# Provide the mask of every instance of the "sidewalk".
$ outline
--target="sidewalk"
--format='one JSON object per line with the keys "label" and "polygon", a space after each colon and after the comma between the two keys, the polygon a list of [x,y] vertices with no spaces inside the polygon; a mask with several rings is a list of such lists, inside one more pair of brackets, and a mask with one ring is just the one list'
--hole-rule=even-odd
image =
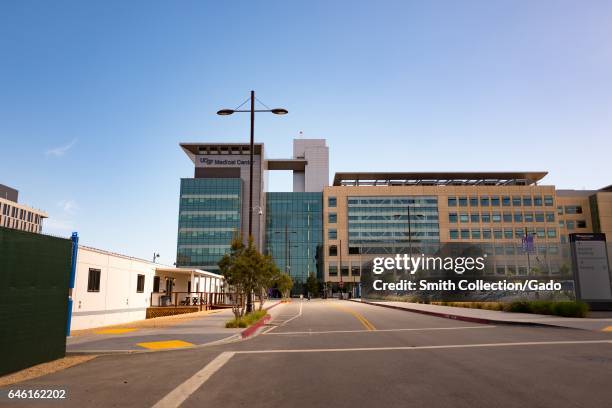
{"label": "sidewalk", "polygon": [[546,315],[519,313],[466,308],[415,303],[395,301],[363,301],[355,298],[355,301],[378,306],[425,314],[433,316],[485,324],[507,324],[530,325],[539,325],[563,327],[595,331],[609,331],[612,335],[612,318],[609,314],[603,313],[594,315],[603,317],[579,318],[572,318]]}
{"label": "sidewalk", "polygon": [[[226,341],[237,340],[244,329],[240,328],[231,329],[225,328],[225,322],[233,318],[232,309],[222,309],[182,315],[175,321],[165,318],[151,319],[129,323],[123,325],[86,330],[76,333],[67,339],[67,353],[110,353],[185,348]],[[268,300],[264,305],[265,310],[274,306],[280,301]]]}

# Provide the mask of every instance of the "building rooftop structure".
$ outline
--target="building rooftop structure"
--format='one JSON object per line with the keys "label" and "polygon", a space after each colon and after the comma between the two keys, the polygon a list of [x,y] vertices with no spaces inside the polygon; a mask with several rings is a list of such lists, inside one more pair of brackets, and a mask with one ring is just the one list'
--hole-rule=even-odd
{"label": "building rooftop structure", "polygon": [[420,186],[475,185],[501,186],[514,185],[529,185],[536,184],[549,173],[541,172],[339,172],[335,174],[333,186],[395,186],[416,185]]}

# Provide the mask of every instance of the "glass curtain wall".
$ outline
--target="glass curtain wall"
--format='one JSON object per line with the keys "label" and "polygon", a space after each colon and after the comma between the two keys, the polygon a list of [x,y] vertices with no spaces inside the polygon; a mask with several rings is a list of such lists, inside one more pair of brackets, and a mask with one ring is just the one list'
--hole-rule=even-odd
{"label": "glass curtain wall", "polygon": [[313,274],[320,279],[323,271],[319,271],[317,252],[322,244],[322,193],[310,192],[271,192],[266,194],[266,253],[271,255],[279,269],[290,274],[294,282],[293,293],[302,293],[302,286],[310,274]]}
{"label": "glass curtain wall", "polygon": [[[409,245],[409,229],[413,251],[427,244],[439,242],[438,202],[436,197],[430,196],[384,197],[361,197],[348,197],[349,254],[384,254],[407,253]],[[408,217],[410,212],[410,230]]]}
{"label": "glass curtain wall", "polygon": [[240,232],[241,192],[241,180],[237,178],[197,178],[193,179],[181,179],[181,184],[177,249],[177,267],[192,267],[213,272],[218,272],[218,262],[225,253],[229,251],[233,237]]}

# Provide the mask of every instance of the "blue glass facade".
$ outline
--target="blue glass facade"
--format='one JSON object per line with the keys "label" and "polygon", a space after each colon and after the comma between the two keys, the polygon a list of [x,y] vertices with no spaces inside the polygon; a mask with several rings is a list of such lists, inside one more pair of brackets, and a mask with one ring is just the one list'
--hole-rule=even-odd
{"label": "blue glass facade", "polygon": [[288,271],[294,282],[294,292],[299,292],[303,283],[311,273],[322,279],[322,270],[318,267],[317,254],[322,245],[322,217],[323,197],[322,193],[304,192],[271,192],[266,194],[266,219],[265,252],[271,254],[278,267],[284,271]]}
{"label": "blue glass facade", "polygon": [[238,178],[190,178],[181,180],[177,252],[177,267],[193,267],[213,272],[218,271],[217,263],[225,253],[229,251],[232,238],[240,232],[241,194],[242,181]]}
{"label": "blue glass facade", "polygon": [[358,254],[388,254],[408,252],[409,233],[408,222],[408,207],[410,207],[410,231],[413,244],[424,244],[438,242],[440,237],[439,228],[438,199],[433,196],[380,197],[361,197],[348,197],[348,215],[349,253]]}

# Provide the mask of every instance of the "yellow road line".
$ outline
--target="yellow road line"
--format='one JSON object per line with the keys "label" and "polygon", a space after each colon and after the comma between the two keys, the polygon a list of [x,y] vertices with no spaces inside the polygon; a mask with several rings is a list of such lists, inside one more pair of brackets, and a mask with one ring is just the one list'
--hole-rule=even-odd
{"label": "yellow road line", "polygon": [[364,316],[357,312],[349,308],[341,306],[335,305],[333,306],[343,311],[351,314],[362,323],[365,328],[369,331],[374,331],[376,330],[375,326],[364,317]]}
{"label": "yellow road line", "polygon": [[99,334],[122,334],[132,332],[138,330],[135,328],[116,328],[114,329],[104,329],[95,331],[94,333]]}
{"label": "yellow road line", "polygon": [[170,340],[168,341],[162,341],[150,342],[138,343],[137,345],[151,350],[166,349],[182,348],[195,346],[193,344],[180,340]]}

